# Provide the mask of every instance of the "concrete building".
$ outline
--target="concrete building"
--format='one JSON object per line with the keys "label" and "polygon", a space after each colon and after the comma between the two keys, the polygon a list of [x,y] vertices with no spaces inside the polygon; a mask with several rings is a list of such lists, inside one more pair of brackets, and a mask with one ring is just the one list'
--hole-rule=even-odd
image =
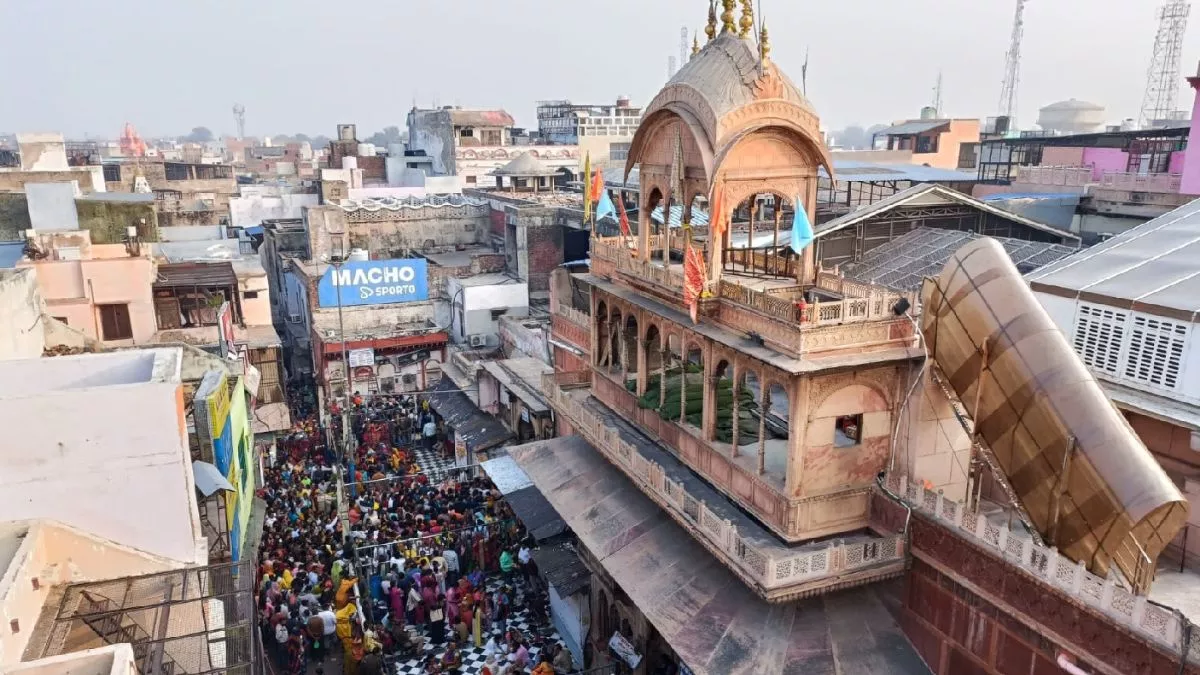
{"label": "concrete building", "polygon": [[529,286],[519,279],[501,274],[487,274],[464,278],[448,278],[446,282],[446,292],[451,304],[451,336],[457,343],[469,345],[473,348],[499,347],[499,320],[507,316],[518,318],[529,316]]}
{"label": "concrete building", "polygon": [[107,190],[113,192],[154,194],[159,206],[160,222],[163,226],[228,224],[229,200],[239,194],[232,164],[208,164],[158,160],[151,158],[137,158],[114,162],[106,162],[102,167]]}
{"label": "concrete building", "polygon": [[24,133],[17,135],[19,162],[15,167],[0,166],[0,192],[23,192],[27,183],[76,182],[83,193],[106,191],[104,174],[100,165],[72,163],[68,158],[65,141],[60,133]]}
{"label": "concrete building", "polygon": [[912,151],[912,163],[945,169],[974,169],[980,137],[980,123],[978,119],[921,119],[897,121],[890,127],[874,134],[875,148],[882,150]]}
{"label": "concrete building", "polygon": [[590,156],[594,167],[622,166],[627,158],[634,133],[641,121],[642,109],[631,105],[629,98],[622,96],[612,105],[581,105],[566,101],[540,101],[537,110],[539,140],[545,143],[579,146],[581,157]]}
{"label": "concrete building", "polygon": [[0,359],[40,358],[45,346],[45,327],[42,320],[47,308],[40,294],[34,270],[26,269],[0,269]]}
{"label": "concrete building", "polygon": [[[207,546],[202,535],[184,419],[179,350],[163,349],[0,362],[0,420],[11,431],[0,475],[0,510],[12,519],[50,518],[146,553],[193,565],[207,563]],[[145,518],[149,509],[156,517]]]}
{"label": "concrete building", "polygon": [[[408,116],[408,151],[431,158],[426,171],[433,176],[459,176],[465,188],[492,187],[496,184],[492,172],[527,152],[548,167],[561,172],[564,180],[571,179],[578,174],[582,158],[578,145],[513,145],[513,118],[504,110],[465,110],[461,108],[446,107],[432,110],[412,109]],[[413,161],[406,152],[406,163]]]}
{"label": "concrete building", "polygon": [[238,185],[239,196],[231,198],[229,202],[230,217],[229,224],[234,227],[247,228],[262,226],[264,220],[283,220],[300,218],[304,206],[317,206],[321,197],[315,193],[295,191],[278,186],[256,185]]}

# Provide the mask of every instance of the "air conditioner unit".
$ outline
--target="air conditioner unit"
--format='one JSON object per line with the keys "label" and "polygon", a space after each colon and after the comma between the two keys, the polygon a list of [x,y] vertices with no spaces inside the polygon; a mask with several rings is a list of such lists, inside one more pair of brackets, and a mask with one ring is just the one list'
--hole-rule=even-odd
{"label": "air conditioner unit", "polygon": [[469,342],[471,347],[487,347],[487,339],[486,335],[477,334],[469,336]]}

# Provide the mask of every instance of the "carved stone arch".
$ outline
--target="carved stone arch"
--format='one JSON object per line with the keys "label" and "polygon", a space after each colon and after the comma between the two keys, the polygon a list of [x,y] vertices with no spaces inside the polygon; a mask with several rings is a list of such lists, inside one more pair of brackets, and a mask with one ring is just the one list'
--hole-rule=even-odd
{"label": "carved stone arch", "polygon": [[[626,178],[635,166],[649,164],[669,167],[672,160],[674,135],[669,128],[674,125],[681,125],[685,165],[702,170],[705,181],[712,174],[716,153],[710,136],[695,114],[685,106],[672,105],[647,114],[639,125],[632,141],[625,168]],[[644,186],[646,177],[644,169],[640,177]]]}
{"label": "carved stone arch", "polygon": [[650,332],[652,329],[657,331],[657,334],[661,342],[664,338],[665,333],[661,325],[661,320],[657,320],[652,318],[647,318],[641,328],[641,332],[639,339],[645,343],[649,341],[650,337]]}
{"label": "carved stone arch", "polygon": [[[789,102],[776,100],[753,102],[732,111],[722,118],[716,142],[718,149],[718,155],[722,155],[744,135],[768,127],[775,127],[788,130],[799,135],[816,155],[817,159],[814,163],[824,165],[832,177],[832,162],[823,138],[820,134],[820,123],[815,113]],[[718,156],[718,167],[721,160]]]}
{"label": "carved stone arch", "polygon": [[823,141],[794,126],[783,124],[773,124],[771,120],[754,122],[724,141],[717,152],[714,175],[718,178],[725,172],[727,162],[736,151],[749,140],[764,138],[783,142],[799,154],[804,162],[799,168],[806,169],[805,174],[816,175],[817,166],[824,166],[829,175],[833,175],[832,162]]}
{"label": "carved stone arch", "polygon": [[890,409],[892,402],[892,397],[885,383],[873,377],[856,377],[851,373],[844,376],[835,376],[816,381],[809,389],[807,405],[810,417],[817,412],[830,396],[848,387],[855,386],[861,386],[872,391],[881,397],[886,407]]}

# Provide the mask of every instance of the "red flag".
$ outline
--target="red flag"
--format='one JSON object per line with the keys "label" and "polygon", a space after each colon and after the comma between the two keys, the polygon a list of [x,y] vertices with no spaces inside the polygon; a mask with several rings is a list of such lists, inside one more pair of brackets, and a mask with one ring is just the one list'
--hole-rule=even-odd
{"label": "red flag", "polygon": [[616,202],[618,210],[621,235],[627,237],[631,235],[631,231],[623,197],[623,192],[618,191]]}
{"label": "red flag", "polygon": [[683,300],[688,306],[693,323],[698,323],[698,303],[704,288],[704,278],[703,261],[697,249],[689,243],[686,249],[684,260],[684,277]]}

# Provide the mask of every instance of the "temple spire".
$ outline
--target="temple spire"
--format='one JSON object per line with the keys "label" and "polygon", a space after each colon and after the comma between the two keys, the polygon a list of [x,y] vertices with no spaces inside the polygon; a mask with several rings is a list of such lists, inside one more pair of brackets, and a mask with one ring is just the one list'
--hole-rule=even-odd
{"label": "temple spire", "polygon": [[693,43],[691,53],[692,57],[699,53],[700,47],[698,41],[698,35],[693,35]]}
{"label": "temple spire", "polygon": [[716,36],[717,17],[715,7],[715,0],[710,0],[707,25],[706,26],[705,31],[708,41],[712,41]]}
{"label": "temple spire", "polygon": [[736,33],[737,29],[734,12],[736,0],[722,0],[723,11],[721,15],[722,27],[721,33],[729,32]]}
{"label": "temple spire", "polygon": [[752,4],[753,0],[741,0],[742,8],[742,12],[739,24],[739,37],[743,39],[751,36],[754,26],[754,16]]}
{"label": "temple spire", "polygon": [[770,46],[767,27],[764,18],[760,34],[759,46],[760,54],[760,60],[766,62],[768,59],[770,51]]}

